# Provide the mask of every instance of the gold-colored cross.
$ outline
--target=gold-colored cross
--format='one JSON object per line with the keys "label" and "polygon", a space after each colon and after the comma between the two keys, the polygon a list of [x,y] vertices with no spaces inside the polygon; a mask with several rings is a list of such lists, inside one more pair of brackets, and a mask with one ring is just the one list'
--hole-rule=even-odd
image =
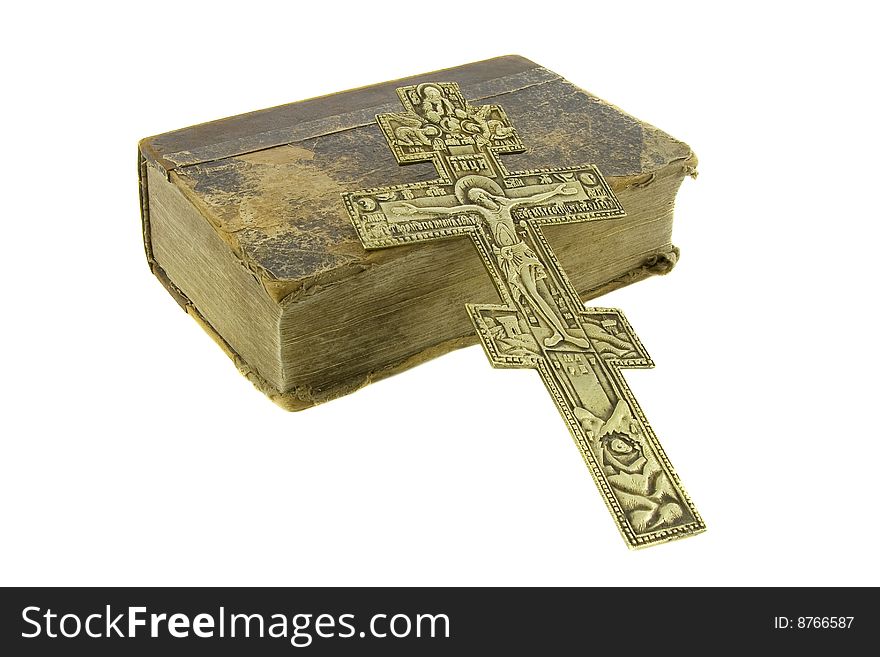
{"label": "gold-colored cross", "polygon": [[625,215],[624,209],[594,165],[507,172],[497,155],[526,151],[500,105],[468,106],[456,83],[433,82],[396,89],[406,111],[377,115],[377,120],[399,164],[431,160],[441,177],[434,181],[362,190],[343,194],[348,212],[366,250],[467,235],[476,247],[503,303],[465,305],[493,367],[537,369],[564,419],[628,545],[637,548],[698,533],[706,528],[621,374],[620,368],[646,368],[654,365],[620,310],[584,307],[542,233],[543,225],[618,218]]}

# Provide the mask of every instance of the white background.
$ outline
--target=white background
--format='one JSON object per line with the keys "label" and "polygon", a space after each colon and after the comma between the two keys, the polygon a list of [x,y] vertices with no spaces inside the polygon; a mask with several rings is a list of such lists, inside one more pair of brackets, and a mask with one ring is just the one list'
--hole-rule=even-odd
{"label": "white background", "polygon": [[[877,22],[865,3],[740,3],[723,10],[713,3],[457,2],[313,3],[165,3],[154,1],[100,5],[16,3],[4,10],[2,136],[3,431],[0,458],[0,584],[217,585],[632,585],[636,584],[877,585],[878,472],[876,294],[878,235]],[[636,552],[627,551],[571,439],[533,371],[492,371],[478,346],[453,353],[332,403],[297,414],[284,413],[255,390],[148,272],[141,244],[135,160],[137,139],[216,118],[509,53],[522,54],[690,144],[701,159],[699,180],[685,180],[678,198],[674,237],[683,257],[673,273],[603,297],[598,303],[623,307],[658,366],[626,375],[709,528],[704,535]]]}

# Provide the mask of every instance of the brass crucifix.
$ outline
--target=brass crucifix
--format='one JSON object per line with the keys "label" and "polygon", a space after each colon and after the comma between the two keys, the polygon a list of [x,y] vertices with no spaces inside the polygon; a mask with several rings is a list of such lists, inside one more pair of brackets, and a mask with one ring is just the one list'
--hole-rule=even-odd
{"label": "brass crucifix", "polygon": [[366,250],[467,235],[473,241],[504,303],[465,305],[494,368],[536,368],[560,411],[628,546],[637,548],[698,533],[706,528],[621,374],[621,367],[644,368],[654,366],[623,314],[612,308],[585,308],[542,233],[541,226],[622,217],[626,213],[595,165],[507,172],[497,155],[526,151],[500,105],[468,106],[456,83],[428,83],[396,89],[405,111],[378,115],[377,120],[399,164],[428,160],[433,162],[441,178],[434,181],[362,190],[343,194],[345,205]]}

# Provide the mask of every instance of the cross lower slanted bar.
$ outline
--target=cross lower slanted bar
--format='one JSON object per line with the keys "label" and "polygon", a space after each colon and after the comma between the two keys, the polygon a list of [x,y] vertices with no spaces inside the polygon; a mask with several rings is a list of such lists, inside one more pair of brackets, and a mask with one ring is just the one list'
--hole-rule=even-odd
{"label": "cross lower slanted bar", "polygon": [[433,181],[343,193],[344,202],[365,249],[374,249],[467,235],[473,242],[498,291],[503,304],[467,304],[467,309],[493,367],[536,369],[551,394],[629,546],[641,547],[697,533],[706,529],[619,370],[654,365],[620,310],[600,308],[585,309],[541,231],[543,225],[621,218],[626,212],[594,165],[507,172],[497,155],[525,151],[505,112],[498,105],[468,106],[456,83],[437,83],[408,86],[396,90],[406,111],[376,116],[398,163],[433,161],[440,177]]}

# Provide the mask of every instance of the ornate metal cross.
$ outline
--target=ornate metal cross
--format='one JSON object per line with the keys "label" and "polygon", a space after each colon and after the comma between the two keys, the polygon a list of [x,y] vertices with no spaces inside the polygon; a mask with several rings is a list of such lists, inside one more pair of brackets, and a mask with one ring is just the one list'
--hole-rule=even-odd
{"label": "ornate metal cross", "polygon": [[500,105],[469,106],[455,83],[428,83],[396,89],[406,111],[377,115],[377,120],[399,164],[431,160],[441,177],[434,181],[362,190],[343,194],[345,204],[366,250],[467,235],[475,245],[504,303],[466,305],[491,365],[500,368],[536,368],[561,413],[629,547],[640,547],[697,533],[706,529],[619,370],[654,366],[621,311],[605,308],[585,308],[541,232],[542,225],[624,217],[624,209],[594,165],[507,172],[497,155],[526,151]]}

